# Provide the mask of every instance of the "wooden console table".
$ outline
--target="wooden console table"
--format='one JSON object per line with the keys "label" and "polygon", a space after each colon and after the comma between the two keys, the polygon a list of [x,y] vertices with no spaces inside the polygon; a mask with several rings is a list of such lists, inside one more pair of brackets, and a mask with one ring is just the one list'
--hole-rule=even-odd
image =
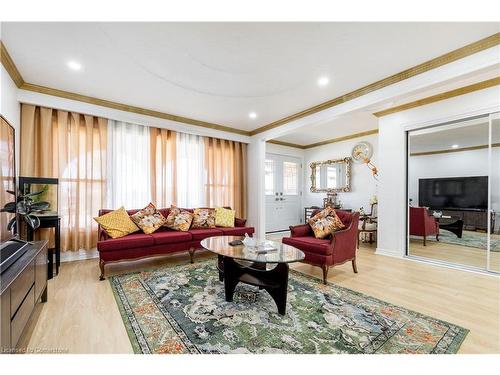
{"label": "wooden console table", "polygon": [[47,301],[47,240],[35,242],[26,246],[30,246],[27,251],[0,275],[0,353],[14,353],[22,341],[21,339],[25,333],[25,329],[32,318],[34,311],[38,304]]}

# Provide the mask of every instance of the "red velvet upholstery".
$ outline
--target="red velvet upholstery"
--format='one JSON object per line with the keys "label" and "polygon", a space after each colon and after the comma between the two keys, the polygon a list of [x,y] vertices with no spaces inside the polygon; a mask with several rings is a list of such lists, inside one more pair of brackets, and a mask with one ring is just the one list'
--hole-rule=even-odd
{"label": "red velvet upholstery", "polygon": [[[305,254],[304,262],[319,266],[323,269],[323,280],[325,284],[329,266],[341,264],[347,261],[352,261],[353,269],[357,274],[356,261],[355,263],[358,232],[359,213],[353,213],[341,210],[337,210],[337,215],[347,228],[333,233],[329,239],[316,239],[309,224],[306,224],[290,227],[291,237],[286,237],[282,239],[283,243],[288,244],[302,250]],[[319,210],[312,213],[316,214]]]}
{"label": "red velvet upholstery", "polygon": [[[195,249],[200,249],[200,241],[208,237],[213,236],[254,234],[254,227],[245,227],[246,219],[235,218],[235,228],[227,228],[191,229],[187,232],[174,231],[163,227],[149,235],[139,232],[134,233],[118,239],[111,239],[101,227],[98,228],[98,238],[97,247],[100,257],[101,279],[104,279],[104,267],[106,263],[125,260],[132,260],[152,256],[184,251],[189,251],[192,262]],[[169,208],[160,208],[159,210],[164,217],[167,217],[170,210]],[[101,209],[98,216],[101,216],[112,211],[108,209]],[[135,213],[139,210],[126,210],[131,215]],[[188,211],[193,212],[193,209],[182,209]]]}
{"label": "red velvet upholstery", "polygon": [[410,235],[419,236],[423,236],[424,247],[426,244],[426,236],[435,235],[437,240],[439,239],[439,224],[433,216],[429,214],[428,209],[424,207],[409,207],[409,219]]}

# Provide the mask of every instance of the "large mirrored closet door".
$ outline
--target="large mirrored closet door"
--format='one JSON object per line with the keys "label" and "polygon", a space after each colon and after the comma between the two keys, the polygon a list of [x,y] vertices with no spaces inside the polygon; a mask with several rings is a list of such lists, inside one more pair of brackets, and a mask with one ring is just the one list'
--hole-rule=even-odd
{"label": "large mirrored closet door", "polygon": [[490,200],[491,214],[493,219],[491,222],[490,249],[488,266],[490,271],[500,273],[500,112],[498,112],[490,115],[491,133],[491,156],[490,173],[491,177],[490,196]]}
{"label": "large mirrored closet door", "polygon": [[500,186],[499,175],[500,168],[499,157],[500,134],[498,114],[475,117],[408,132],[408,168],[407,173],[408,223],[407,252],[409,256],[455,265],[461,267],[500,272],[500,236],[498,232],[500,206],[499,201]]}

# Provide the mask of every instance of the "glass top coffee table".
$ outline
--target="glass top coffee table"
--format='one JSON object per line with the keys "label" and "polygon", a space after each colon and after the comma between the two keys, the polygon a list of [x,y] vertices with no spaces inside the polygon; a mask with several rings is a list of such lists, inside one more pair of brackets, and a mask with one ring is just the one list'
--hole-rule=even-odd
{"label": "glass top coffee table", "polygon": [[287,289],[288,285],[289,263],[302,261],[305,257],[302,251],[292,246],[273,241],[265,241],[268,245],[278,250],[262,253],[258,253],[254,248],[243,245],[232,246],[228,243],[235,240],[244,240],[243,236],[217,236],[207,238],[201,241],[201,246],[205,249],[218,255],[217,267],[219,272],[219,280],[224,282],[226,300],[231,303],[236,285],[240,282],[256,286],[267,291],[274,300],[281,315],[285,315],[286,311]]}

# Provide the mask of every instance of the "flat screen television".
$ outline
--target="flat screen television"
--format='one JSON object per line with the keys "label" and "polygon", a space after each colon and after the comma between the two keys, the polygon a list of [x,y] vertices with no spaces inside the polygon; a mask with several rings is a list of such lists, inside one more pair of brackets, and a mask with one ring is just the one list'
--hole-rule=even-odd
{"label": "flat screen television", "polygon": [[419,179],[419,206],[428,207],[432,209],[444,209],[483,210],[487,209],[488,199],[488,176],[475,176],[473,177],[428,178],[424,179]]}

